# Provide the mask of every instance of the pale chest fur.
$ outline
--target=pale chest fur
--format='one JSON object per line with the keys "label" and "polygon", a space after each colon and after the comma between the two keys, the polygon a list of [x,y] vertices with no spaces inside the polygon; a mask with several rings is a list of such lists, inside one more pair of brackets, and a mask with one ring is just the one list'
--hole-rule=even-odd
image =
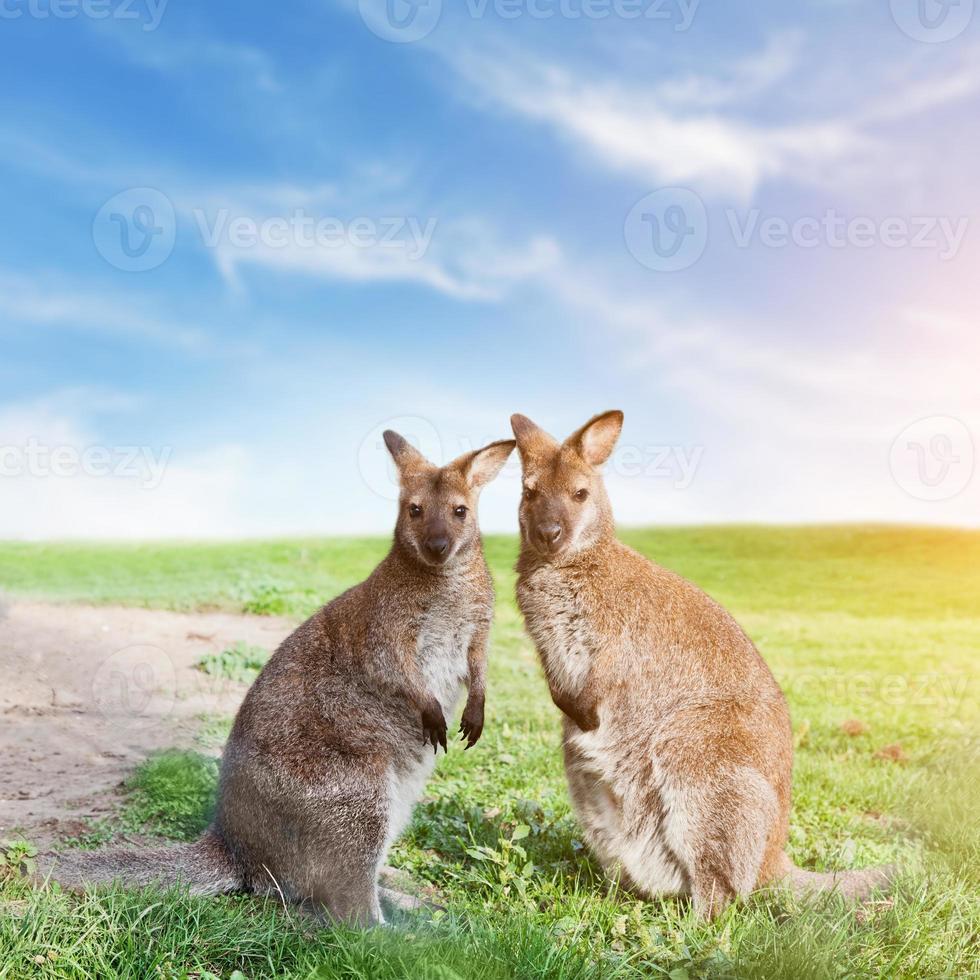
{"label": "pale chest fur", "polygon": [[470,645],[481,622],[489,618],[489,609],[478,601],[446,596],[434,601],[421,619],[416,645],[418,662],[427,690],[437,697],[447,714],[454,710],[467,674],[467,658]]}
{"label": "pale chest fur", "polygon": [[584,610],[574,582],[568,581],[560,569],[545,566],[522,578],[518,585],[518,598],[528,631],[534,641],[551,687],[568,695],[576,695],[586,682],[597,647],[596,634]]}

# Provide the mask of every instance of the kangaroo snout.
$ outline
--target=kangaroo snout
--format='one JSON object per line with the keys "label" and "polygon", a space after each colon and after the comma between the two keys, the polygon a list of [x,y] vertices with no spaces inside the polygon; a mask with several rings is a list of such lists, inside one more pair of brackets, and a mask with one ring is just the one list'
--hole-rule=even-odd
{"label": "kangaroo snout", "polygon": [[440,562],[444,560],[448,553],[450,545],[450,540],[447,534],[441,533],[424,538],[423,547],[427,558],[434,562]]}
{"label": "kangaroo snout", "polygon": [[535,530],[535,535],[538,543],[541,548],[547,551],[553,551],[558,547],[563,535],[563,530],[561,524],[555,521],[539,524]]}

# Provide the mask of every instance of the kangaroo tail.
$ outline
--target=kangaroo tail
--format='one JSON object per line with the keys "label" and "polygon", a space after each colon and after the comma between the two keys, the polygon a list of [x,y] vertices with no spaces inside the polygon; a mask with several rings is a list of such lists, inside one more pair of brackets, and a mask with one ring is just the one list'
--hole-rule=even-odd
{"label": "kangaroo tail", "polygon": [[898,871],[895,865],[880,866],[866,869],[834,872],[812,872],[796,867],[786,856],[780,883],[788,886],[795,895],[801,898],[814,897],[821,893],[836,892],[850,902],[859,902],[869,896],[872,891],[877,890],[887,893]]}
{"label": "kangaroo tail", "polygon": [[163,888],[183,885],[194,895],[210,896],[241,890],[244,886],[243,879],[220,835],[213,828],[193,843],[143,849],[135,848],[113,848],[90,852],[73,852],[60,855],[50,875],[67,888],[76,889],[118,883],[128,887],[156,886]]}

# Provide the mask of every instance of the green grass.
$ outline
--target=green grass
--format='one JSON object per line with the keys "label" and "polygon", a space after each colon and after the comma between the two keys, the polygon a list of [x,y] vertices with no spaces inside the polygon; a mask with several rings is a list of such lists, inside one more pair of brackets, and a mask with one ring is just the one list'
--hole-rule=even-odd
{"label": "green grass", "polygon": [[[738,613],[786,611],[900,615],[904,618],[927,619],[973,615],[976,609],[980,532],[855,526],[818,528],[790,527],[714,526],[702,528],[628,530],[621,535],[628,543],[692,580]],[[325,600],[365,577],[388,549],[386,539],[338,538],[263,542],[220,543],[70,544],[0,543],[0,589],[61,601],[187,610],[225,609],[270,614],[306,615]],[[511,537],[489,536],[485,542],[503,600],[509,600],[517,542]]]}
{"label": "green grass", "polygon": [[270,652],[263,648],[249,645],[240,640],[237,644],[218,653],[204,655],[197,664],[198,668],[209,675],[246,683],[253,682],[269,658]]}
{"label": "green grass", "polygon": [[129,796],[125,812],[126,823],[160,835],[179,840],[193,840],[203,832],[210,822],[213,813],[219,763],[214,758],[197,753],[171,750],[153,756],[140,765],[127,785]]}
{"label": "green grass", "polygon": [[[980,977],[980,854],[976,685],[980,647],[980,534],[945,530],[874,528],[737,528],[629,531],[624,536],[644,553],[693,579],[732,610],[756,641],[788,693],[798,739],[790,851],[798,863],[816,870],[897,861],[905,868],[892,901],[855,913],[832,901],[811,909],[794,908],[785,897],[757,897],[704,927],[683,904],[639,902],[609,886],[582,847],[569,808],[560,758],[558,722],[513,600],[514,540],[494,537],[486,543],[498,590],[486,732],[477,749],[444,756],[391,861],[438,889],[445,912],[409,928],[362,933],[313,929],[273,906],[239,898],[207,900],[118,893],[81,899],[31,888],[12,878],[0,886],[0,977],[183,977],[207,971],[228,979],[237,968],[246,977],[431,977],[443,980],[508,977]],[[268,609],[299,617],[368,572],[387,545],[380,541],[309,541],[271,543],[115,546],[0,545],[0,589],[49,598],[181,608]],[[215,773],[192,754],[153,759],[135,778],[124,814],[174,836],[186,836],[206,819]],[[905,763],[875,757],[879,748],[899,742]],[[864,733],[847,736],[839,726],[851,718],[864,723]]]}

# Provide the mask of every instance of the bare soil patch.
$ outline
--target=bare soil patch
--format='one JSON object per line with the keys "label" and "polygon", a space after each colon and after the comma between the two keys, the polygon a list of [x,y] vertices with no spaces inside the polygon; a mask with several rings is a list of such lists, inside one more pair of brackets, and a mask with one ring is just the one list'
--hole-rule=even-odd
{"label": "bare soil patch", "polygon": [[273,650],[295,625],[290,620],[223,613],[187,614],[127,608],[57,605],[7,600],[0,614],[0,838],[20,832],[43,848],[56,839],[74,836],[84,830],[84,821],[106,815],[113,807],[112,791],[152,750],[191,746],[207,715],[232,716],[248,686],[205,674],[194,667],[204,654],[222,650],[241,640]]}

